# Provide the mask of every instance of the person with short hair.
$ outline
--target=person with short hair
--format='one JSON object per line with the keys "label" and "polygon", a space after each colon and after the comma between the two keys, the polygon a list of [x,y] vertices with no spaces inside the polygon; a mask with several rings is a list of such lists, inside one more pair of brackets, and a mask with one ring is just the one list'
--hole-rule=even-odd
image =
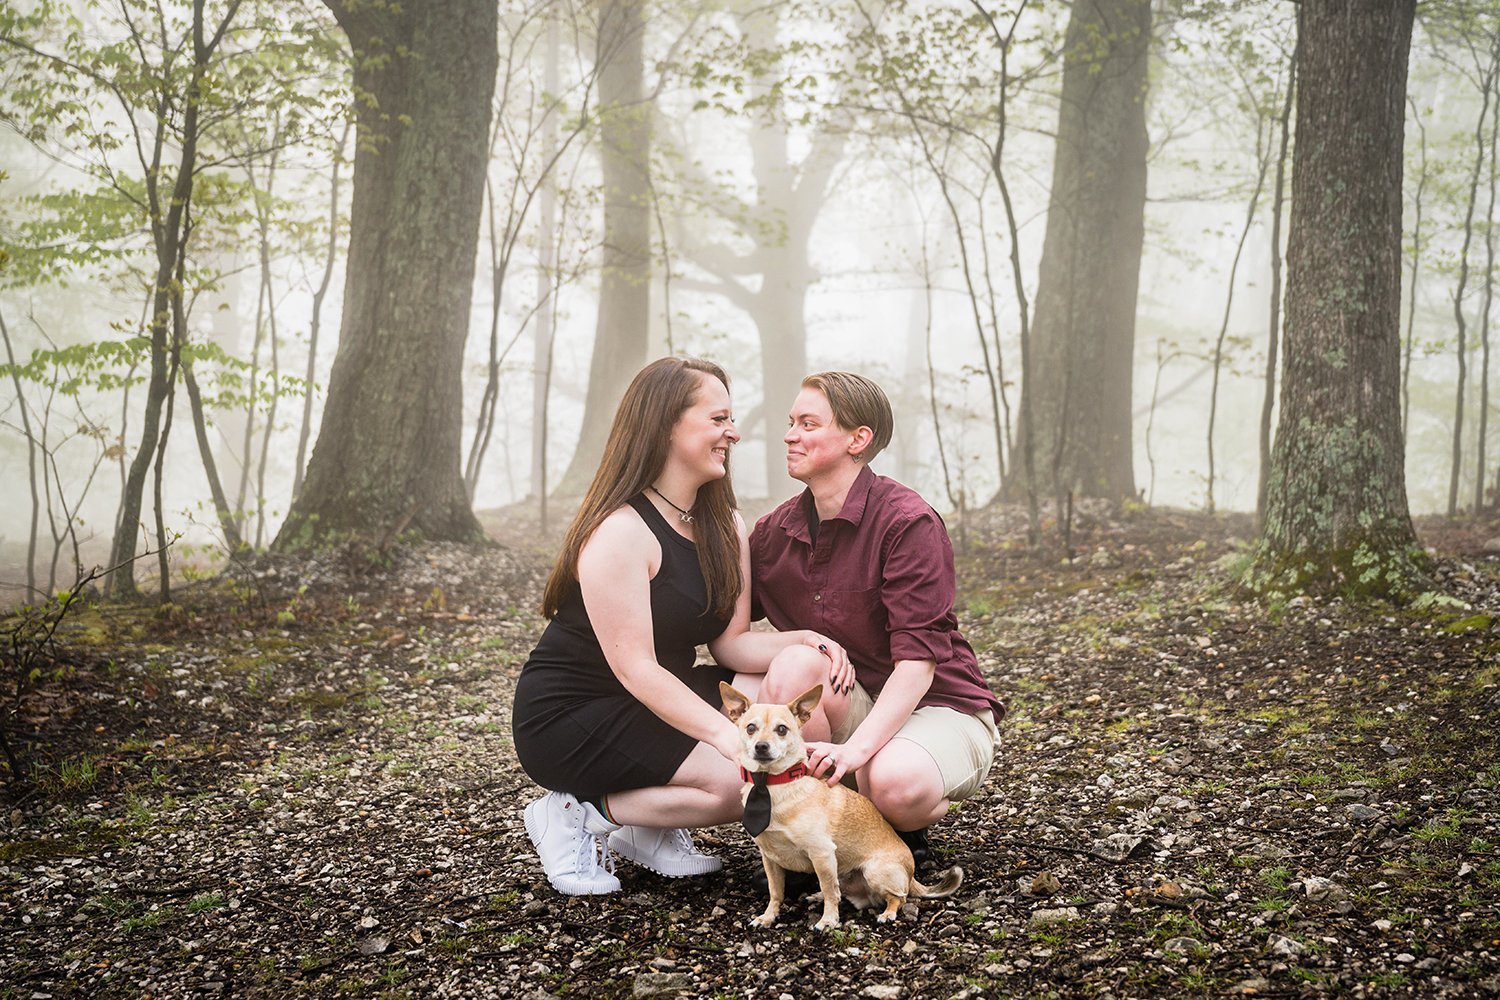
{"label": "person with short hair", "polygon": [[856,373],[832,371],[807,376],[792,407],[785,437],[788,474],[807,488],[759,520],[750,537],[753,617],[765,617],[779,630],[811,628],[840,642],[854,666],[854,684],[830,684],[827,666],[813,650],[788,645],[771,662],[758,696],[764,701],[789,701],[815,683],[829,687],[803,732],[808,737],[813,771],[831,782],[852,780],[911,846],[919,864],[927,857],[927,828],[944,815],[950,804],[978,791],[992,767],[1003,707],[983,679],[973,650],[959,630],[954,610],[956,583],[952,545],[940,515],[914,491],[869,469],[869,462],[890,443],[894,421],[889,401],[877,383]]}

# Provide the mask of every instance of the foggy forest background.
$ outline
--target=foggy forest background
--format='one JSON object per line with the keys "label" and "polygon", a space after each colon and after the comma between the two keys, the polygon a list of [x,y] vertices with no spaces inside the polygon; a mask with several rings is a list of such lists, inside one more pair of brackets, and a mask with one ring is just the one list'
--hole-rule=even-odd
{"label": "foggy forest background", "polygon": [[[442,241],[402,243],[394,226],[381,249],[435,283],[472,273],[458,393],[412,376],[412,397],[389,396],[391,411],[460,405],[462,505],[541,512],[543,499],[580,493],[623,382],[648,359],[670,353],[711,357],[729,370],[743,440],[733,457],[737,494],[752,513],[792,493],[779,438],[801,374],[840,367],[874,376],[893,396],[897,436],[875,468],[916,487],[946,514],[1020,497],[1024,337],[1041,337],[1031,362],[1069,367],[1074,410],[1123,386],[1123,465],[1078,475],[1078,493],[1196,509],[1256,511],[1274,412],[1294,134],[1296,3],[1223,0],[691,2],[501,0],[493,39],[453,17],[443,59],[417,59],[377,23],[400,8],[380,2],[0,2],[0,312],[8,363],[0,396],[0,577],[48,590],[72,578],[74,562],[106,561],[117,533],[134,533],[138,552],[170,541],[173,573],[201,571],[238,546],[267,547],[279,534],[317,446],[341,329],[352,327],[345,268],[364,234],[350,230],[356,154],[381,157],[381,136],[354,127],[360,113],[424,134],[422,178],[369,210],[397,215],[464,181],[442,138],[469,127],[420,95],[484,95],[485,43],[496,49],[479,226],[449,226]],[[1407,489],[1412,511],[1454,514],[1493,505],[1500,483],[1490,420],[1500,16],[1492,2],[1419,5],[1406,85],[1401,392]],[[1046,362],[1049,282],[1107,329],[1110,345]],[[170,331],[172,361],[158,438],[148,441],[152,329]],[[404,66],[413,108],[394,108],[360,78]],[[1090,115],[1067,122],[1069,62],[1099,98]],[[1062,416],[1033,456],[1042,501],[1051,447],[1071,433]],[[1073,225],[1071,250],[1043,251],[1060,219]],[[1069,174],[1057,158],[1096,142]],[[414,308],[413,329],[441,320]],[[134,473],[142,506],[125,505]]]}

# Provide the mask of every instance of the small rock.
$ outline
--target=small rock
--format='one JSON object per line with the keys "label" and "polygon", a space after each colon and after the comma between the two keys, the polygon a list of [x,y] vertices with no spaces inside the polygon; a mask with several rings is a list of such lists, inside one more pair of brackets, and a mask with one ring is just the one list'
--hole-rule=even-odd
{"label": "small rock", "polygon": [[1079,919],[1079,911],[1077,907],[1069,906],[1060,908],[1044,908],[1033,911],[1030,922],[1034,925],[1047,925],[1063,923]]}
{"label": "small rock", "polygon": [[365,916],[360,920],[359,925],[360,929],[365,930],[369,930],[379,926],[379,920],[372,916]]}
{"label": "small rock", "polygon": [[1381,818],[1383,814],[1380,810],[1363,803],[1351,803],[1344,808],[1352,820],[1361,823],[1369,823]]}
{"label": "small rock", "polygon": [[390,943],[388,938],[383,936],[373,936],[361,940],[358,947],[361,954],[368,956],[381,954],[388,950]]}
{"label": "small rock", "polygon": [[1196,939],[1188,936],[1170,938],[1163,946],[1166,951],[1190,956],[1206,952],[1204,945]]}
{"label": "small rock", "polygon": [[692,978],[688,973],[676,972],[667,973],[659,972],[650,972],[637,974],[632,991],[633,997],[638,998],[689,993],[694,991]]}
{"label": "small rock", "polygon": [[1335,902],[1346,898],[1347,894],[1343,888],[1332,880],[1317,876],[1307,876],[1303,881],[1305,894],[1309,900],[1325,900],[1329,902]]}
{"label": "small rock", "polygon": [[1296,958],[1305,953],[1306,947],[1299,942],[1283,935],[1274,934],[1269,937],[1266,950],[1273,954],[1288,958]]}
{"label": "small rock", "polygon": [[1057,876],[1050,871],[1043,871],[1032,879],[1026,891],[1031,896],[1051,896],[1061,891],[1061,883]]}
{"label": "small rock", "polygon": [[1409,964],[1416,961],[1415,955],[1404,952],[1395,956],[1395,961],[1405,964]]}
{"label": "small rock", "polygon": [[886,984],[882,985],[869,985],[859,995],[876,1000],[899,1000],[904,994],[903,988],[899,985],[893,984]]}
{"label": "small rock", "polygon": [[1143,836],[1121,833],[1115,833],[1092,843],[1092,848],[1095,854],[1106,860],[1117,863],[1123,861],[1133,853],[1144,841]]}
{"label": "small rock", "polygon": [[1272,990],[1272,984],[1264,978],[1255,977],[1243,980],[1229,989],[1230,994],[1251,995],[1269,994]]}

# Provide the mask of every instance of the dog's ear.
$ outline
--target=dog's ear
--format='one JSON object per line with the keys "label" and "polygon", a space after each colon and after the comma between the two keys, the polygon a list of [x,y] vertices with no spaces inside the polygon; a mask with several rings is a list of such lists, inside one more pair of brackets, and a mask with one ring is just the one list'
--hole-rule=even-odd
{"label": "dog's ear", "polygon": [[818,684],[801,695],[786,706],[799,721],[799,725],[807,723],[820,700],[823,690],[822,684]]}
{"label": "dog's ear", "polygon": [[734,688],[727,682],[721,681],[719,685],[722,700],[729,719],[733,722],[737,722],[740,717],[747,710],[751,703],[749,698]]}

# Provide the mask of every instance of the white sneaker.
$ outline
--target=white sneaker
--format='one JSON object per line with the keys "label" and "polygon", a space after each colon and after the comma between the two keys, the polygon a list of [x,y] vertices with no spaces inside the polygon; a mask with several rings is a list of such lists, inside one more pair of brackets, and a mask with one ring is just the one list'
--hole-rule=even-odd
{"label": "white sneaker", "polygon": [[670,877],[681,877],[707,874],[721,870],[723,866],[720,859],[704,854],[697,849],[687,831],[682,829],[667,829],[633,826],[624,826],[609,835],[608,846],[626,858],[655,872]]}
{"label": "white sneaker", "polygon": [[593,806],[566,793],[553,791],[529,804],[525,810],[525,826],[541,860],[549,881],[557,891],[567,895],[592,895],[618,891],[622,885],[613,873],[613,860],[606,842],[607,835],[622,828],[606,820]]}

